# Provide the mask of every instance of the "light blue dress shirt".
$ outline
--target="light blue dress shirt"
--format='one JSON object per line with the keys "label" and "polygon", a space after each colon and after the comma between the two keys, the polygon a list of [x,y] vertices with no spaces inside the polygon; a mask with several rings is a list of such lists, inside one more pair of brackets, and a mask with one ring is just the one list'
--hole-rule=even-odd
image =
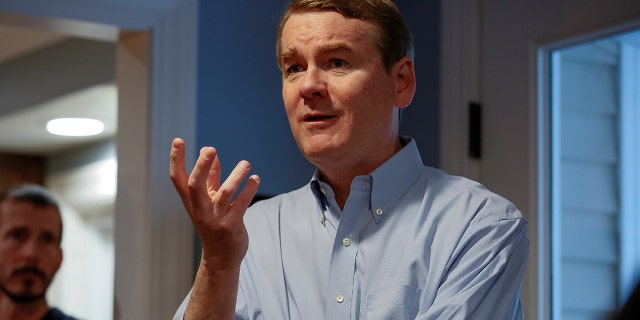
{"label": "light blue dress shirt", "polygon": [[[476,183],[467,179],[448,175],[442,171],[424,166],[414,141],[409,141],[403,149],[369,175],[355,177],[343,211],[337,204],[331,187],[318,179],[317,173],[309,184],[297,190],[255,204],[246,211],[245,220],[250,240],[249,250],[242,264],[235,319],[302,319],[306,320],[377,319],[523,319],[519,293],[528,253],[527,223],[513,204]],[[188,295],[173,319],[182,319],[188,300]]]}

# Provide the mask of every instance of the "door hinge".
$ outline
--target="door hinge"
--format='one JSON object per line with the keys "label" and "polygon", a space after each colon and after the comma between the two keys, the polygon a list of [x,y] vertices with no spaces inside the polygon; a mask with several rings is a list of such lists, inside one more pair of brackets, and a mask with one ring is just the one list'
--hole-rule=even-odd
{"label": "door hinge", "polygon": [[468,110],[469,115],[468,120],[468,132],[469,136],[468,143],[468,154],[470,158],[475,159],[480,159],[482,154],[482,104],[475,102],[470,102]]}

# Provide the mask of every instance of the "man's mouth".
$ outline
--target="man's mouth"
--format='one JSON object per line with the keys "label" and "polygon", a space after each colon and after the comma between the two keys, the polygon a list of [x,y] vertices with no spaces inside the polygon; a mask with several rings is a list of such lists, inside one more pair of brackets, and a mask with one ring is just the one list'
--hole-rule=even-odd
{"label": "man's mouth", "polygon": [[303,118],[304,123],[305,122],[315,122],[324,121],[335,117],[331,115],[308,115]]}
{"label": "man's mouth", "polygon": [[43,271],[38,268],[34,266],[26,266],[15,270],[12,274],[16,276],[29,275],[34,275],[39,277],[43,279],[47,278],[46,277]]}

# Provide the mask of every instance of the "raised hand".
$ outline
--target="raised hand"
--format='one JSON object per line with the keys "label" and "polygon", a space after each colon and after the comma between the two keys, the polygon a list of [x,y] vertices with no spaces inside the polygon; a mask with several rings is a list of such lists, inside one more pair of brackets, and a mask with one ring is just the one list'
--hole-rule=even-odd
{"label": "raised hand", "polygon": [[258,188],[261,179],[256,175],[250,175],[243,189],[238,192],[242,183],[250,172],[251,166],[247,161],[240,161],[225,181],[221,185],[221,166],[216,150],[212,147],[203,147],[191,174],[187,175],[185,167],[185,145],[183,139],[177,138],[173,140],[170,157],[170,177],[201,239],[203,248],[202,255],[202,260],[209,272],[219,270],[238,267],[247,251],[248,243],[248,236],[243,221],[244,214]]}

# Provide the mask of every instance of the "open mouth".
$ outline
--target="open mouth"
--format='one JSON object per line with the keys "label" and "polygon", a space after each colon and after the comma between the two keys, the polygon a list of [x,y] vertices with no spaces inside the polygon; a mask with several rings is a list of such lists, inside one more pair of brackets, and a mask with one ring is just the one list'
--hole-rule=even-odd
{"label": "open mouth", "polygon": [[334,118],[334,116],[324,115],[310,115],[304,117],[303,121],[308,122],[315,122],[324,121],[328,119]]}

